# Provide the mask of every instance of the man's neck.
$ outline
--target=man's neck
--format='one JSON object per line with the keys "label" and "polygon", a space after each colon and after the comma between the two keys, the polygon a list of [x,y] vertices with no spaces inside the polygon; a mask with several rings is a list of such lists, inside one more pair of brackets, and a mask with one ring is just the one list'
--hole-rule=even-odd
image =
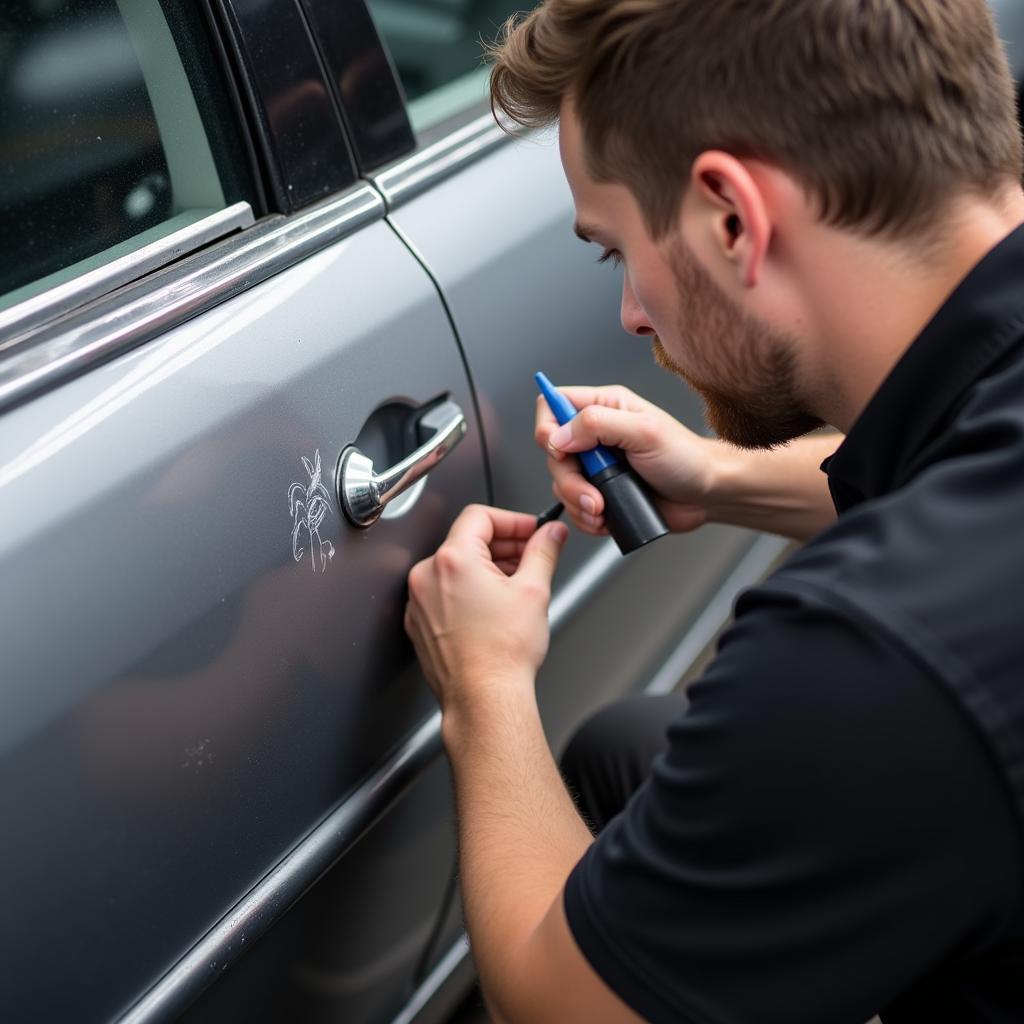
{"label": "man's neck", "polygon": [[808,271],[819,279],[815,332],[820,342],[811,376],[821,384],[812,398],[824,420],[847,432],[904,353],[972,269],[993,248],[1024,221],[1024,193],[1016,189],[1002,203],[966,198],[946,211],[947,229],[940,240],[919,255],[902,245],[867,240],[834,230],[829,246],[829,258]]}

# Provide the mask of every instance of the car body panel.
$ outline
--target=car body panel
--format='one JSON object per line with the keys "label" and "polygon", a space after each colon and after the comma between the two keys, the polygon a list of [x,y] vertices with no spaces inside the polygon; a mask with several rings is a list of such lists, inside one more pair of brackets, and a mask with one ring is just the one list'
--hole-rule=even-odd
{"label": "car body panel", "polygon": [[[434,710],[401,627],[407,568],[434,548],[461,506],[486,497],[481,444],[461,358],[431,283],[385,223],[378,222],[154,341],[7,414],[0,440],[0,566],[0,648],[4,650],[5,703],[0,725],[0,807],[9,826],[0,856],[4,877],[18,882],[5,899],[2,1003],[13,1018],[99,1020],[125,1008],[356,785],[393,745]],[[328,494],[341,450],[362,435],[384,460],[402,456],[388,430],[366,431],[378,407],[418,406],[447,393],[470,420],[467,437],[430,475],[418,500],[404,514],[359,531],[342,522],[332,495],[320,521],[290,506],[289,495],[312,495],[316,452]],[[53,963],[61,964],[61,985],[52,984]]]}
{"label": "car body panel", "polygon": [[375,826],[214,985],[179,1018],[182,1024],[216,1024],[239,1019],[251,1024],[277,1024],[281,1022],[368,1024],[392,1019],[408,1001],[419,978],[417,972],[452,875],[455,858],[455,834],[449,768],[439,757]]}

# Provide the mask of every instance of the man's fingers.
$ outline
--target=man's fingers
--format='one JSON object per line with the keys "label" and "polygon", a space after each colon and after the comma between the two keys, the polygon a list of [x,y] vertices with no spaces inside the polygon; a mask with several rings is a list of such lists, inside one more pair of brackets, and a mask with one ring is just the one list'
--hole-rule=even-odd
{"label": "man's fingers", "polygon": [[420,627],[419,621],[411,601],[406,606],[403,623],[406,634],[409,639],[418,653],[422,645],[422,631]]}
{"label": "man's fingers", "polygon": [[492,541],[490,548],[491,557],[497,562],[508,559],[518,559],[521,555],[527,541],[526,539],[510,538],[503,538]]}
{"label": "man's fingers", "polygon": [[[560,390],[578,410],[582,410],[588,407],[597,406],[635,412],[645,412],[654,408],[651,404],[628,389],[618,385],[597,387],[589,386],[561,386]],[[535,423],[535,439],[540,447],[548,449],[548,440],[551,434],[558,429],[558,424],[543,396],[538,396]]]}
{"label": "man's fingers", "polygon": [[456,543],[482,541],[489,549],[496,540],[529,538],[536,528],[536,519],[532,515],[481,505],[469,505],[459,514],[449,531],[448,540]]}
{"label": "man's fingers", "polygon": [[[614,408],[641,411],[650,407],[650,403],[622,385],[589,386],[585,385],[559,385],[558,389],[578,410],[594,404]],[[543,396],[538,396],[538,408],[545,410],[549,409]]]}
{"label": "man's fingers", "polygon": [[[553,492],[557,499],[563,502],[574,521],[593,527],[600,518],[603,514],[604,500],[599,490],[587,481],[580,471],[575,459],[563,463],[549,457],[548,468],[553,480]],[[581,516],[589,516],[591,520],[582,520]]]}
{"label": "man's fingers", "polygon": [[650,448],[657,440],[648,418],[633,411],[614,409],[599,405],[589,405],[569,422],[548,435],[547,442],[549,452],[554,455],[585,451],[600,444],[621,448],[628,451],[636,451]]}
{"label": "man's fingers", "polygon": [[553,576],[561,550],[568,536],[568,529],[563,523],[553,522],[546,525],[535,532],[524,549],[514,579],[526,583],[533,583],[542,587],[549,593]]}

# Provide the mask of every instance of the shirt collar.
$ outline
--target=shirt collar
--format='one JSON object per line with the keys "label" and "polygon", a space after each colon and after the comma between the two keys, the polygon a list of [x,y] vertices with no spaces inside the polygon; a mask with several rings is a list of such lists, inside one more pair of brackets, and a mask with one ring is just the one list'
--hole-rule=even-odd
{"label": "shirt collar", "polygon": [[1024,224],[1009,234],[969,272],[895,366],[854,424],[838,451],[823,464],[837,509],[841,512],[862,501],[885,494],[903,482],[909,465],[965,391],[1024,334]]}

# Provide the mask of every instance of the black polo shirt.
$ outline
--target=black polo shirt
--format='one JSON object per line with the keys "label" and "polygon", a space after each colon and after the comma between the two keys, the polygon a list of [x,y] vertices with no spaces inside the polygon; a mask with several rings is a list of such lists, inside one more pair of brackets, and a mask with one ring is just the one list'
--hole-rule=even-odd
{"label": "black polo shirt", "polygon": [[707,673],[690,691],[691,707],[670,729],[670,750],[655,761],[651,779],[597,840],[566,883],[565,907],[573,935],[596,972],[636,1011],[651,1021],[696,1024],[863,1024],[879,1011],[885,1024],[1024,1022],[1024,359],[1024,227],[1011,234],[970,273],[887,378],[826,468],[839,520],[738,601],[735,620]]}

